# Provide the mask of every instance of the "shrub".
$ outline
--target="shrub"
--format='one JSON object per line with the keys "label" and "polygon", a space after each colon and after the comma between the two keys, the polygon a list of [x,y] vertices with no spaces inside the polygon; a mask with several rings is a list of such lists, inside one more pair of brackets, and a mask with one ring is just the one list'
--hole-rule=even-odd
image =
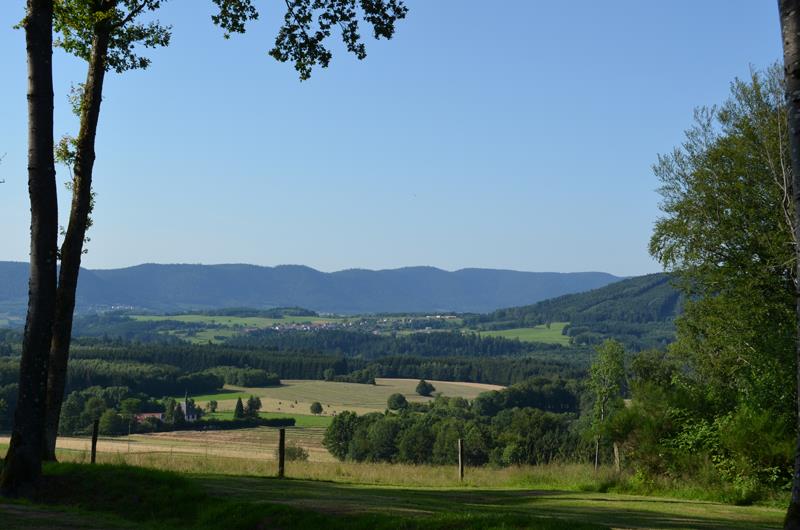
{"label": "shrub", "polygon": [[419,382],[416,388],[416,392],[421,396],[430,396],[436,390],[434,386],[430,383],[423,379],[419,381]]}
{"label": "shrub", "polygon": [[397,393],[390,395],[387,401],[388,408],[392,410],[400,410],[405,408],[409,405],[406,399],[401,393]]}
{"label": "shrub", "polygon": [[[304,448],[298,445],[292,443],[286,445],[284,454],[287,461],[307,461],[309,456],[308,451]],[[278,456],[276,448],[276,460]]]}

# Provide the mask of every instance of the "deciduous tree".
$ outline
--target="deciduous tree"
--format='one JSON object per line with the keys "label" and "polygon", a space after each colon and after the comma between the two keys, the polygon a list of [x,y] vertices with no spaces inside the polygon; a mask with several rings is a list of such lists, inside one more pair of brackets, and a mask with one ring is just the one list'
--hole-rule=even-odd
{"label": "deciduous tree", "polygon": [[595,435],[595,470],[599,465],[600,445],[602,436],[607,423],[613,411],[621,406],[621,393],[625,379],[624,348],[619,342],[612,340],[606,340],[597,350],[597,355],[590,368],[589,386],[594,398],[593,428]]}
{"label": "deciduous tree", "polygon": [[31,231],[29,301],[21,354],[19,390],[11,438],[0,481],[0,493],[7,495],[27,495],[33,493],[41,474],[41,454],[44,443],[43,421],[45,414],[45,402],[49,349],[55,312],[58,226],[54,155],[53,148],[53,101],[52,52],[53,0],[28,0],[25,15],[21,25],[25,32],[28,73],[28,178],[31,213]]}
{"label": "deciduous tree", "polygon": [[[796,0],[778,0],[784,56],[785,91],[788,115],[788,135],[791,157],[791,180],[794,192],[791,196],[795,206],[794,235],[795,267],[800,268],[800,248],[797,244],[800,239],[800,1]],[[794,359],[796,378],[796,391],[797,443],[791,499],[785,522],[785,529],[800,530],[800,285],[796,281],[800,276],[800,270],[795,273],[795,325],[797,334]]]}
{"label": "deciduous tree", "polygon": [[[134,46],[154,47],[169,44],[170,30],[156,22],[140,23],[140,16],[161,8],[161,0],[29,0],[23,25],[26,35],[29,76],[29,186],[31,206],[31,265],[28,314],[21,362],[19,396],[15,414],[15,424],[0,483],[0,492],[7,494],[32,493],[40,475],[42,457],[54,458],[58,420],[63,396],[78,275],[85,236],[91,222],[94,148],[105,74],[110,68],[118,72],[147,66],[150,60],[137,54]],[[284,21],[270,54],[280,62],[292,61],[302,80],[309,77],[314,66],[328,67],[332,55],[325,43],[334,29],[340,29],[346,48],[361,60],[367,55],[358,29],[361,19],[372,26],[374,38],[392,38],[396,21],[405,17],[407,10],[401,0],[347,0],[341,1],[287,0]],[[52,58],[54,20],[60,35],[58,45],[88,62],[86,82],[78,90],[74,106],[81,119],[78,138],[61,143],[59,151],[63,160],[73,166],[71,214],[61,251],[62,265],[60,275],[56,277],[58,222],[54,164]],[[219,10],[211,20],[225,31],[225,37],[245,31],[246,23],[259,17],[252,0],[212,0]]]}

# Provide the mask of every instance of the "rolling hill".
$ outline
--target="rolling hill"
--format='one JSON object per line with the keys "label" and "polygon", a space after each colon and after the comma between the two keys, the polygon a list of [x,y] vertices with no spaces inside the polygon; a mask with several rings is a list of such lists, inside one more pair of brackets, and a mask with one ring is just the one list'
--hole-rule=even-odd
{"label": "rolling hill", "polygon": [[527,328],[551,322],[569,322],[564,333],[573,338],[573,344],[595,344],[610,337],[620,340],[629,348],[636,349],[662,346],[674,339],[674,320],[681,312],[684,301],[683,295],[673,287],[669,274],[660,273],[626,279],[586,292],[566,295],[523,306],[500,309],[487,314],[469,318],[467,324],[480,330],[498,330],[518,328]]}
{"label": "rolling hill", "polygon": [[[237,264],[222,265],[145,264],[127,268],[103,270],[82,270],[78,293],[78,310],[102,309],[119,306],[158,311],[173,311],[235,307],[265,308],[283,306],[299,306],[318,311],[344,314],[394,312],[488,312],[503,307],[526,304],[604,286],[621,279],[610,274],[599,272],[565,273],[532,272],[486,269],[464,269],[452,272],[430,267],[414,267],[386,270],[353,269],[327,273],[304,266],[286,265],[271,267]],[[0,312],[19,314],[26,306],[28,264],[16,262],[0,262]]]}

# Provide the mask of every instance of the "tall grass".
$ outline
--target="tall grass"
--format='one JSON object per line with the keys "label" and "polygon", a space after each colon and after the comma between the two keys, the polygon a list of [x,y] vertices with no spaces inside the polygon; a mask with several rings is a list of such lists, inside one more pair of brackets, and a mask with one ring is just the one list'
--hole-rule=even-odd
{"label": "tall grass", "polygon": [[[610,492],[696,500],[715,501],[733,504],[758,504],[783,507],[788,501],[788,493],[763,491],[754,496],[752,492],[741,492],[731,484],[715,480],[702,480],[696,477],[659,477],[646,479],[629,473],[616,473],[611,466],[602,466],[596,472],[590,464],[555,463],[546,465],[501,467],[485,466],[467,468],[463,482],[458,479],[456,466],[417,465],[380,463],[293,461],[286,464],[286,477],[299,479],[391,487],[430,488],[470,488],[600,492]],[[143,453],[98,453],[98,463],[133,465],[146,468],[196,474],[272,477],[277,476],[277,463],[271,459],[179,453],[165,452]],[[58,451],[59,461],[82,463],[88,462],[90,456],[84,451]]]}
{"label": "tall grass", "polygon": [[[552,464],[537,466],[516,466],[503,468],[487,466],[467,468],[464,481],[459,481],[456,466],[412,465],[404,464],[343,462],[317,462],[298,461],[286,463],[286,475],[291,478],[371,485],[412,487],[447,488],[460,486],[482,488],[563,490],[570,491],[600,491],[617,480],[612,469],[603,467],[596,473],[590,465],[576,464]],[[98,453],[97,458],[99,463],[122,464],[196,474],[214,474],[248,476],[277,476],[277,463],[273,460],[253,459],[212,455],[207,456],[165,452],[135,453]],[[58,451],[59,461],[82,463],[88,462],[90,456],[84,451]]]}
{"label": "tall grass", "polygon": [[[566,527],[589,530],[601,530],[606,526],[523,514],[464,512],[442,512],[421,517],[401,514],[371,513],[327,513],[295,507],[234,499],[209,494],[198,479],[162,470],[154,470],[122,465],[83,465],[60,463],[45,465],[44,478],[35,502],[69,508],[75,514],[82,516],[82,523],[91,522],[90,527],[109,522],[108,516],[122,519],[114,522],[113,527],[121,527],[120,522],[134,522],[137,528],[166,530],[170,529],[227,530],[266,528],[329,529],[333,530],[402,529],[413,530],[511,528],[530,528],[544,530],[555,530]],[[17,515],[12,524],[28,526],[29,521]]]}

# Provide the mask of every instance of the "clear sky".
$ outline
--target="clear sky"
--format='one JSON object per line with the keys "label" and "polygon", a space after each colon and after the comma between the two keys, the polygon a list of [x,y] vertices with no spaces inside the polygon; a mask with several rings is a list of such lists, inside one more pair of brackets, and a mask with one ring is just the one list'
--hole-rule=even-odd
{"label": "clear sky", "polygon": [[[336,46],[331,68],[315,71],[310,81],[300,82],[292,67],[266,56],[280,22],[279,0],[257,2],[269,7],[245,36],[225,41],[210,20],[211,0],[169,0],[158,18],[175,27],[171,47],[153,52],[151,69],[108,76],[97,145],[95,224],[84,265],[91,268],[120,267],[144,262],[304,264],[323,270],[431,265],[447,269],[485,267],[537,271],[603,271],[630,276],[660,269],[647,253],[647,243],[658,212],[657,182],[650,169],[658,154],[678,144],[696,106],[722,102],[732,79],[781,58],[776,2],[760,0],[576,0],[407,0],[410,13],[391,42],[367,40],[368,58],[360,63]],[[0,154],[5,153],[0,176],[0,260],[27,260],[29,215],[26,182],[26,77],[23,33],[11,28],[23,15],[24,0],[6,0],[0,14]],[[84,63],[56,52],[56,136],[76,130],[66,98],[70,85],[85,77]],[[67,181],[68,172],[60,167],[59,181]]]}

